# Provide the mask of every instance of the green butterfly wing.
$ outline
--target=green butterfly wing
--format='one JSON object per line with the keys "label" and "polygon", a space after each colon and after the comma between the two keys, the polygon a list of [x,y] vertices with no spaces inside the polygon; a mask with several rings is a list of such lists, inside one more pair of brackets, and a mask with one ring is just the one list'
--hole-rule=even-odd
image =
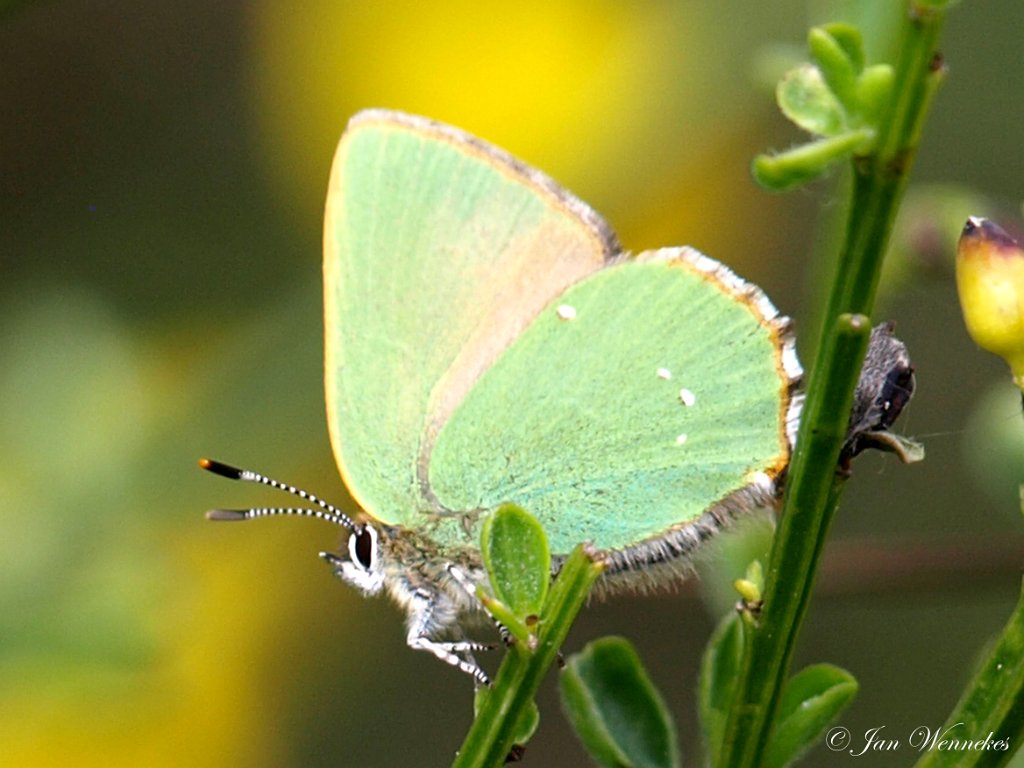
{"label": "green butterfly wing", "polygon": [[786,322],[761,292],[716,262],[689,249],[667,249],[630,259],[619,254],[614,236],[597,214],[536,171],[461,131],[400,113],[372,111],[354,117],[336,153],[327,203],[324,267],[328,422],[336,458],[350,492],[368,513],[385,522],[416,529],[442,547],[475,547],[480,516],[505,501],[517,502],[542,519],[554,553],[565,553],[580,540],[622,553],[656,542],[646,561],[671,558],[737,510],[769,502],[788,460],[799,407],[793,394],[800,372]]}
{"label": "green butterfly wing", "polygon": [[324,241],[325,376],[329,431],[336,459],[348,489],[366,511],[386,523],[411,525],[434,504],[420,474],[424,447],[482,374],[540,311],[567,286],[602,268],[618,247],[609,228],[589,207],[561,191],[551,180],[457,129],[399,113],[373,110],[353,117],[336,151],[326,205]]}

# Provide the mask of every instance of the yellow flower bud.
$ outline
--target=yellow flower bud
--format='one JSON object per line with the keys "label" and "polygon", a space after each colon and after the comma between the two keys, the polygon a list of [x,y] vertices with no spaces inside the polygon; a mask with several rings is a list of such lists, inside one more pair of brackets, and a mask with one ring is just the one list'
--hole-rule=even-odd
{"label": "yellow flower bud", "polygon": [[985,218],[970,217],[965,225],[959,240],[956,263],[957,283],[963,315],[969,334],[979,346],[1004,358],[1009,364],[1016,384],[1024,391],[1024,250],[1002,229]]}

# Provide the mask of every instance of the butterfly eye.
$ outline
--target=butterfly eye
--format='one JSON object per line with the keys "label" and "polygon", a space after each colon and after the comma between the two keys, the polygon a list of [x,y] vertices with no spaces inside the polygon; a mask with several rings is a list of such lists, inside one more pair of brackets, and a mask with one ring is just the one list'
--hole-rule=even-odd
{"label": "butterfly eye", "polygon": [[349,549],[352,561],[369,571],[375,558],[376,542],[376,531],[370,526],[366,526],[350,534]]}

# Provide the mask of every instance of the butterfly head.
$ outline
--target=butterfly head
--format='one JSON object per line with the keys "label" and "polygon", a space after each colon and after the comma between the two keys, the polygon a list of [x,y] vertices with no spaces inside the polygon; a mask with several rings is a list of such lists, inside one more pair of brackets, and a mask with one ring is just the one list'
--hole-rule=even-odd
{"label": "butterfly head", "polygon": [[373,595],[381,592],[385,585],[385,573],[380,544],[381,535],[376,526],[368,522],[362,522],[352,529],[348,537],[347,552],[341,555],[323,551],[319,555],[330,565],[334,573],[345,582],[367,595]]}

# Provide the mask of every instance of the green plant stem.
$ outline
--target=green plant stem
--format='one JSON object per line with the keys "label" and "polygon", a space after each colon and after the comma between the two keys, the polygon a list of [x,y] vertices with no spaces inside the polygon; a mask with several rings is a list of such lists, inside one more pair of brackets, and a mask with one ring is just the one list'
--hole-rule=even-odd
{"label": "green plant stem", "polygon": [[492,689],[484,700],[453,764],[453,768],[490,768],[503,765],[513,745],[516,729],[533,701],[544,675],[555,660],[573,622],[586,600],[592,585],[603,571],[603,565],[589,548],[579,545],[564,563],[547,596],[542,612],[535,651],[516,646],[509,649],[495,678]]}
{"label": "green plant stem", "polygon": [[726,729],[722,766],[757,766],[764,752],[782,685],[785,680],[798,630],[808,605],[817,565],[842,488],[835,473],[852,403],[852,388],[847,386],[851,375],[855,381],[871,331],[869,319],[862,315],[841,315],[836,329],[823,336],[828,342],[822,354],[819,378],[825,385],[812,390],[805,405],[805,423],[814,423],[817,427],[799,441],[790,470],[804,480],[788,488],[786,511],[781,518],[771,556],[764,595],[764,606],[757,628],[744,627],[744,651],[737,690]]}
{"label": "green plant stem", "polygon": [[935,51],[944,18],[944,9],[924,9],[911,1],[899,41],[893,93],[872,154],[854,159],[852,189],[844,239],[823,319],[797,443],[789,473],[780,524],[775,536],[767,577],[763,608],[757,628],[746,628],[744,658],[724,738],[721,767],[752,768],[760,763],[771,733],[780,693],[786,678],[801,623],[806,610],[829,527],[845,480],[835,472],[843,441],[852,398],[863,357],[882,260],[920,137],[926,113],[943,72]]}
{"label": "green plant stem", "polygon": [[[925,10],[910,1],[904,28],[897,48],[898,58],[895,67],[893,97],[879,130],[877,147],[871,155],[854,159],[852,191],[845,237],[822,325],[823,333],[830,329],[841,312],[871,315],[882,261],[921,135],[928,108],[945,72],[936,50],[945,14],[938,10]],[[819,351],[825,342],[819,337]]]}
{"label": "green plant stem", "polygon": [[[1015,753],[1024,734],[1024,590],[1014,611],[988,656],[963,694],[955,709],[939,732],[939,736],[918,762],[914,768],[986,768],[1004,765]],[[990,735],[993,742],[1005,742],[989,748],[956,749],[940,748],[937,742],[943,739],[963,741],[983,741]]]}

